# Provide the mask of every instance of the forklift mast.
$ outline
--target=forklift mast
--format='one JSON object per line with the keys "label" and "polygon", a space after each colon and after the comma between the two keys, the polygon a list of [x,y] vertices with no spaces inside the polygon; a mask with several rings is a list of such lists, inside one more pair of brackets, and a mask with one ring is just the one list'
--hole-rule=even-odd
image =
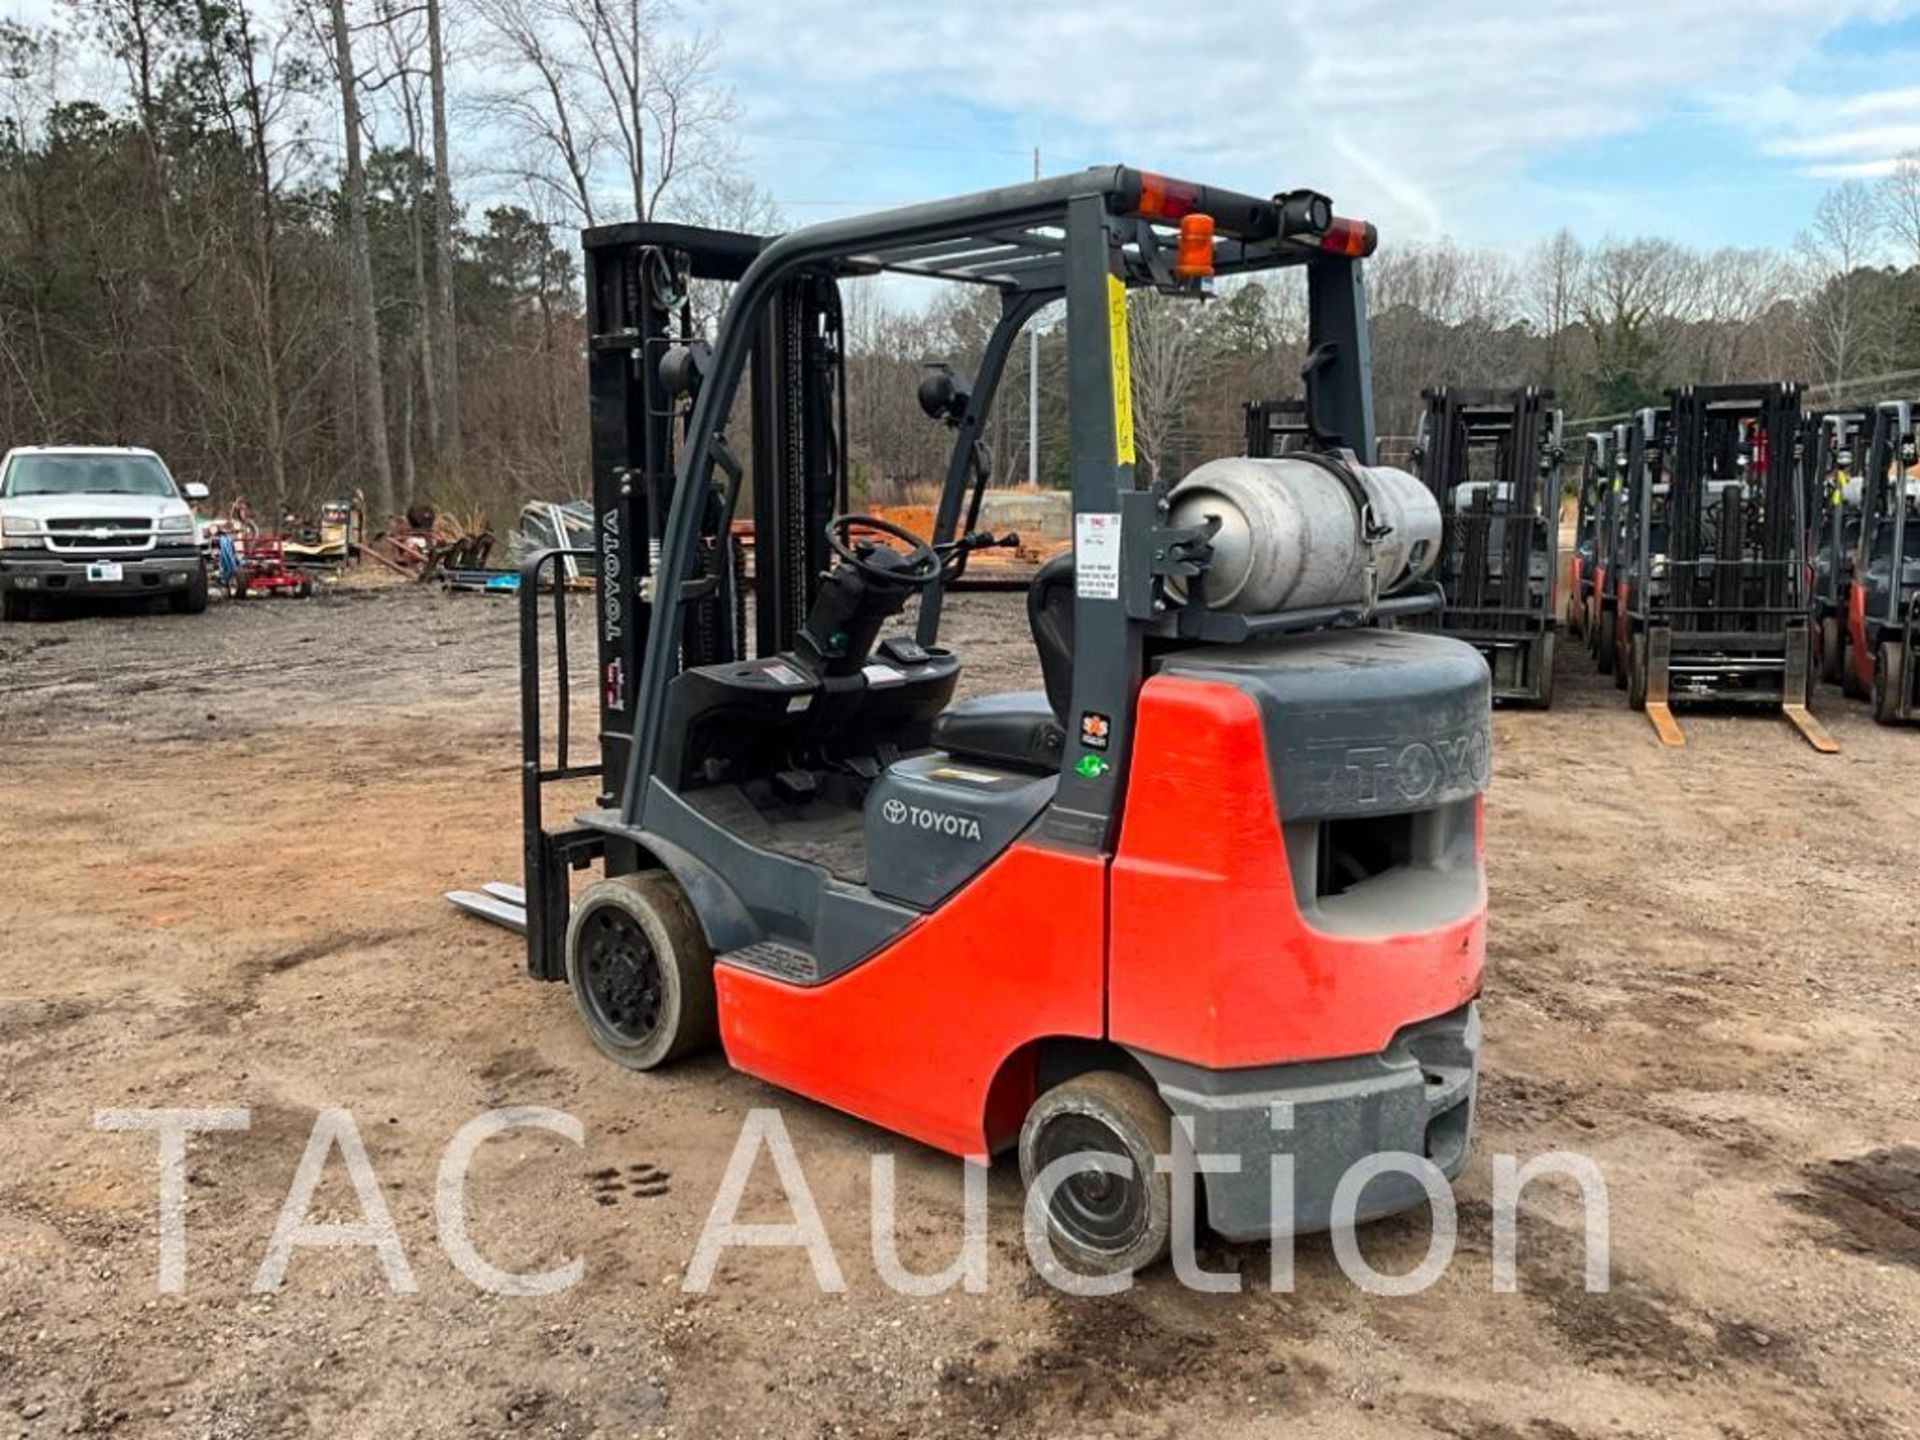
{"label": "forklift mast", "polygon": [[[611,804],[625,775],[638,689],[646,661],[652,575],[658,567],[690,411],[705,359],[704,335],[696,322],[694,284],[736,283],[766,242],[759,236],[647,222],[598,228],[583,234],[588,294],[591,460],[600,586],[597,610],[601,689],[602,802]],[[818,575],[826,567],[825,524],[846,498],[844,332],[837,284],[829,274],[800,274],[789,280],[768,308],[753,356],[751,486],[756,561],[752,582],[758,654],[789,649]],[[691,667],[746,657],[744,556],[717,487],[701,495],[693,579],[706,589],[689,607],[681,660]],[[729,450],[719,458],[722,468],[740,465]]]}
{"label": "forklift mast", "polygon": [[[1616,647],[1627,663],[1621,680],[1632,706],[1645,710],[1665,745],[1686,744],[1669,704],[1682,699],[1775,707],[1816,749],[1829,754],[1839,747],[1807,709],[1812,675],[1808,530],[1799,386],[1780,383],[1681,387],[1670,393],[1665,440],[1635,463]],[[1633,439],[1644,450],[1657,421],[1648,414]]]}
{"label": "forklift mast", "polygon": [[1438,572],[1447,600],[1438,618],[1421,622],[1476,646],[1494,674],[1494,698],[1542,706],[1551,702],[1558,549],[1561,418],[1551,392],[1532,387],[1509,391],[1440,387],[1424,391],[1426,408],[1415,453],[1416,470],[1441,508],[1446,526]]}

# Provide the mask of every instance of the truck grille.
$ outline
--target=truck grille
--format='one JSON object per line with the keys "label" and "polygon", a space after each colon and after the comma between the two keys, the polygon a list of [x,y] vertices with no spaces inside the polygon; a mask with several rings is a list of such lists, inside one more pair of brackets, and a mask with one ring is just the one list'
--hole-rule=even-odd
{"label": "truck grille", "polygon": [[50,549],[93,552],[148,548],[153,542],[152,521],[145,517],[86,517],[82,518],[49,518],[46,522]]}

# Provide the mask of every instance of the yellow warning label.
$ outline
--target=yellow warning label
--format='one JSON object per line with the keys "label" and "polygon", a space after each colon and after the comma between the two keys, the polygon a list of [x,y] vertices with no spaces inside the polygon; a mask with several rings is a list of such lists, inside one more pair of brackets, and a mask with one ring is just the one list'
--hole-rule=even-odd
{"label": "yellow warning label", "polygon": [[1131,383],[1130,352],[1128,322],[1127,287],[1121,279],[1110,274],[1108,279],[1109,318],[1116,463],[1132,466],[1136,461]]}

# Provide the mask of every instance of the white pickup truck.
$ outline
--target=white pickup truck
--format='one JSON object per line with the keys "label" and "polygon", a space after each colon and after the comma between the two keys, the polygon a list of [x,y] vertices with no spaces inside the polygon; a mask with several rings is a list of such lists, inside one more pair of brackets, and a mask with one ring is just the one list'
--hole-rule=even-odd
{"label": "white pickup truck", "polygon": [[0,619],[26,620],[34,599],[102,595],[166,597],[175,611],[199,614],[208,604],[208,573],[197,523],[187,502],[208,495],[203,484],[178,485],[157,454],[147,449],[94,447],[25,447],[9,450],[0,462]]}

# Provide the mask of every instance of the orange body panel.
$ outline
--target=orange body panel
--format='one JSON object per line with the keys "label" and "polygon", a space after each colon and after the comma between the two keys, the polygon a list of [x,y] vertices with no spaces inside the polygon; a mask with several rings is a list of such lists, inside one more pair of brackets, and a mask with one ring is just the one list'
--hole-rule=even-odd
{"label": "orange body panel", "polygon": [[1403,1026],[1455,1010],[1479,993],[1485,946],[1485,889],[1472,917],[1435,931],[1383,937],[1336,937],[1310,929],[1299,913],[1282,836],[1259,712],[1252,698],[1230,685],[1163,676],[1148,681],[1140,696],[1136,754],[1152,759],[1134,769],[1112,880],[1108,1034],[1117,1042],[1203,1066],[1227,1068],[1352,1056],[1380,1051]]}
{"label": "orange body panel", "polygon": [[1856,580],[1849,588],[1849,612],[1847,621],[1850,645],[1850,659],[1855,669],[1855,678],[1863,693],[1872,693],[1877,657],[1868,646],[1866,636],[1866,612],[1867,594],[1865,585]]}
{"label": "orange body panel", "polygon": [[828,984],[804,988],[723,964],[715,969],[722,1037],[728,1060],[740,1070],[952,1153],[986,1154],[1016,1131],[1032,1094],[1017,1078],[1004,1099],[992,1090],[1003,1065],[1032,1040],[1047,1036],[1099,1037],[1103,1029],[1106,864],[1096,857],[1067,854],[1022,841],[885,949]]}

